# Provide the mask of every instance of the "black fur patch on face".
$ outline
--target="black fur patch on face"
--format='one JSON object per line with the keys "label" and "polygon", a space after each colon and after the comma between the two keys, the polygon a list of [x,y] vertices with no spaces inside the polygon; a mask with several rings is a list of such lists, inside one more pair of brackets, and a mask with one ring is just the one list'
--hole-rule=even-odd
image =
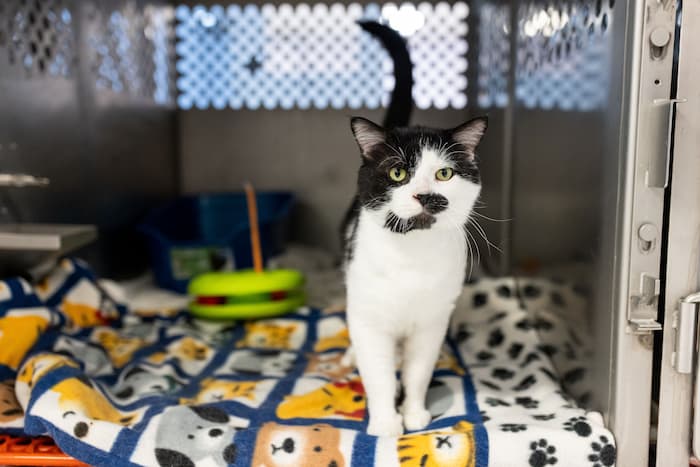
{"label": "black fur patch on face", "polygon": [[389,212],[385,222],[384,227],[395,233],[405,234],[414,230],[423,230],[428,229],[436,222],[436,218],[432,215],[425,212],[407,219],[402,219],[392,212]]}

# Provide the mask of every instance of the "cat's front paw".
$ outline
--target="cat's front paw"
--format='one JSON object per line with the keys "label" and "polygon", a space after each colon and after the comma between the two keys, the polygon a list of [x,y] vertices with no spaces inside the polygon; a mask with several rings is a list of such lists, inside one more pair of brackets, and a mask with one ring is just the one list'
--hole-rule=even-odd
{"label": "cat's front paw", "polygon": [[409,431],[413,431],[420,430],[426,427],[431,421],[432,417],[429,411],[423,408],[424,409],[412,410],[403,410],[403,419],[405,428]]}
{"label": "cat's front paw", "polygon": [[399,436],[403,433],[402,415],[396,413],[390,416],[374,417],[370,414],[370,420],[367,429],[367,434],[375,436],[382,436],[386,437]]}

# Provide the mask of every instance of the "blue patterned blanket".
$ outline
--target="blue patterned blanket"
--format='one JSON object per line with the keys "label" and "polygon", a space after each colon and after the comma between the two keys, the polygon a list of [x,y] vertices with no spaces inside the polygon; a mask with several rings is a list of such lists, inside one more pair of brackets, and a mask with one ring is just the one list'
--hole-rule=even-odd
{"label": "blue patterned blanket", "polygon": [[437,365],[427,399],[433,419],[427,431],[380,439],[366,435],[365,393],[356,369],[342,366],[340,361],[349,342],[343,313],[304,308],[278,318],[211,327],[198,325],[179,309],[133,310],[110,296],[83,262],[65,259],[45,280],[32,286],[20,278],[0,282],[0,432],[50,435],[67,454],[92,465],[241,466],[487,466],[610,466],[614,464],[614,439],[596,417],[589,417],[563,393],[546,349],[542,349],[534,330],[537,321],[530,322],[516,301],[517,285],[509,280],[477,283],[464,293],[471,313],[457,314]]}

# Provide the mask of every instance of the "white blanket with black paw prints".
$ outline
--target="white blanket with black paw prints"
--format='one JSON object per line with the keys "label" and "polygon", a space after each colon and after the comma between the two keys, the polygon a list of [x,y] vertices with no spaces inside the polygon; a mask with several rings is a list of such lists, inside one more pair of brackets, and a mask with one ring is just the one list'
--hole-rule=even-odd
{"label": "white blanket with black paw prints", "polygon": [[466,286],[453,318],[450,334],[456,343],[461,357],[471,374],[489,441],[489,465],[493,467],[538,467],[553,466],[576,467],[609,467],[615,465],[616,452],[613,435],[605,428],[601,414],[580,409],[576,401],[587,401],[590,396],[585,362],[590,354],[589,341],[583,333],[587,323],[581,323],[587,302],[581,290],[575,286],[545,280],[497,279],[482,279]]}

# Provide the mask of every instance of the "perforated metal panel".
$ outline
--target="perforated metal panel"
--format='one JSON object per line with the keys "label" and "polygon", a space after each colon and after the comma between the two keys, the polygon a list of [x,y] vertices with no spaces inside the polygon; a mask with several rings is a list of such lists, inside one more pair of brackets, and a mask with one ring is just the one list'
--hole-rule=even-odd
{"label": "perforated metal panel", "polygon": [[177,8],[178,87],[180,108],[292,108],[377,108],[386,103],[393,86],[392,63],[380,44],[355,23],[360,19],[372,19],[386,22],[407,36],[414,69],[414,98],[418,108],[463,108],[466,104],[466,19],[469,11],[466,3],[458,2],[452,5],[443,2],[433,5],[427,3],[395,5],[391,4],[315,4],[251,5],[206,8],[202,6]]}
{"label": "perforated metal panel", "polygon": [[510,4],[503,4],[485,3],[479,8],[478,15],[479,40],[478,63],[478,105],[483,108],[498,107],[505,107],[509,100],[509,92],[508,85],[510,65]]}
{"label": "perforated metal panel", "polygon": [[86,30],[91,51],[90,61],[97,89],[111,91],[145,99],[152,99],[158,103],[166,104],[173,100],[173,56],[172,29],[173,11],[171,7],[163,6],[144,6],[132,0],[115,9],[106,8],[98,2],[91,2],[88,7]]}
{"label": "perforated metal panel", "polygon": [[613,21],[611,8],[615,0],[588,0],[551,3],[538,1],[521,4],[518,9],[518,49],[516,69],[516,97],[526,108],[534,108],[588,111],[601,108],[607,99],[609,59],[610,46],[608,33]]}
{"label": "perforated metal panel", "polygon": [[3,0],[0,4],[0,47],[5,48],[6,57],[10,65],[21,66],[29,77],[36,74],[69,77],[73,72],[75,57],[75,37],[72,12],[63,0],[47,1]]}

